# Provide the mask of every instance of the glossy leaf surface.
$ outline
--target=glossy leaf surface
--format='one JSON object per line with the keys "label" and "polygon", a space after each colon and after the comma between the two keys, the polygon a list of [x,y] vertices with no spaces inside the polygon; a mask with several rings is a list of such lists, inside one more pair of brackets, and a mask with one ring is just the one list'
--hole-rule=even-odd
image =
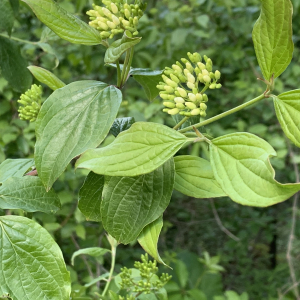
{"label": "glossy leaf surface", "polygon": [[35,149],[35,161],[39,176],[48,190],[65,169],[71,160],[88,149],[96,147],[103,141],[110,129],[116,117],[122,98],[121,92],[116,88],[97,81],[78,81],[70,84],[53,92],[53,94],[46,100],[41,109],[36,122],[36,131],[37,141]]}
{"label": "glossy leaf surface", "polygon": [[292,16],[293,8],[290,0],[261,0],[262,6],[261,13],[259,18],[255,24],[252,35],[256,54],[261,70],[265,79],[269,80],[273,74],[276,79],[287,67],[291,61],[294,47],[292,39]]}
{"label": "glossy leaf surface", "polygon": [[127,117],[123,118],[117,118],[114,122],[110,130],[110,133],[114,135],[116,137],[120,133],[123,131],[128,130],[135,121],[133,117]]}
{"label": "glossy leaf surface", "polygon": [[119,134],[117,138],[109,145],[103,148],[87,150],[76,163],[76,167],[89,169],[98,174],[113,176],[135,176],[152,172],[174,155],[188,140],[185,136],[166,126],[155,123],[137,122],[132,125],[130,129]]}
{"label": "glossy leaf surface", "polygon": [[63,39],[75,44],[96,45],[101,43],[101,39],[100,35],[98,31],[68,12],[58,5],[55,1],[51,0],[21,0],[28,4],[41,22],[42,22],[52,30],[59,36]]}
{"label": "glossy leaf surface", "polygon": [[176,174],[175,177],[175,184],[174,188],[180,192],[186,195],[197,198],[207,198],[222,197],[226,195],[221,188],[217,182],[214,177],[210,162],[200,157],[184,155],[185,156],[177,156],[174,158]]}
{"label": "glossy leaf surface", "polygon": [[1,261],[0,276],[1,288],[4,293],[10,294],[14,300],[30,300],[34,299],[69,300],[70,296],[71,286],[69,273],[66,268],[61,251],[49,233],[38,224],[31,220],[23,217],[15,216],[0,216],[0,255]]}
{"label": "glossy leaf surface", "polygon": [[145,226],[157,219],[162,214],[169,204],[173,189],[175,172],[173,159],[171,159],[162,166],[151,173],[134,177],[105,177],[105,183],[103,191],[103,198],[101,206],[101,212],[103,225],[107,232],[115,238],[120,243],[127,244],[135,240],[138,236]]}
{"label": "glossy leaf surface", "polygon": [[300,189],[300,184],[280,184],[274,179],[275,173],[269,161],[269,156],[275,156],[276,152],[267,142],[252,134],[246,133],[236,133],[227,135],[214,139],[210,145],[210,151],[211,163],[214,173],[216,179],[226,194],[234,201],[243,205],[262,207],[270,206],[288,199]]}

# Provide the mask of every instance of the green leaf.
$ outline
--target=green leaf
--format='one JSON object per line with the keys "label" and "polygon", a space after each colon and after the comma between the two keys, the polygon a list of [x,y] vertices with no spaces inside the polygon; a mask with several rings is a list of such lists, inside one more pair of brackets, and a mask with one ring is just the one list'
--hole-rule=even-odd
{"label": "green leaf", "polygon": [[227,299],[228,300],[240,300],[240,298],[238,294],[234,291],[225,291],[225,293],[224,293]]}
{"label": "green leaf", "polygon": [[55,58],[55,65],[53,69],[57,68],[59,64],[59,61],[58,56],[56,52],[48,43],[38,42],[37,45],[45,52],[54,56]]}
{"label": "green leaf", "polygon": [[14,13],[15,17],[17,17],[19,12],[19,0],[10,0],[10,3]]}
{"label": "green leaf", "polygon": [[65,86],[65,83],[63,82],[58,78],[51,72],[43,68],[34,66],[29,66],[28,68],[34,77],[40,82],[48,86],[49,87],[53,90],[55,90],[61,88]]}
{"label": "green leaf", "polygon": [[32,159],[7,159],[1,163],[0,166],[0,183],[4,183],[3,182],[11,177],[22,177],[26,171],[34,165],[34,160]]}
{"label": "green leaf", "polygon": [[87,150],[76,163],[77,168],[86,168],[98,174],[113,176],[135,176],[152,172],[174,155],[188,140],[184,135],[166,126],[160,124],[147,122],[137,122],[132,125],[130,129],[119,134],[118,136],[111,144],[104,148]]}
{"label": "green leaf", "polygon": [[114,292],[110,290],[109,292],[110,298],[112,300],[119,300],[119,296]]}
{"label": "green leaf", "polygon": [[175,172],[173,159],[171,159],[162,166],[151,173],[135,177],[105,177],[105,182],[103,192],[101,207],[101,213],[103,225],[107,232],[115,238],[120,243],[127,244],[135,240],[141,232],[143,228],[158,218],[164,212],[168,205],[172,194],[173,189]]}
{"label": "green leaf", "polygon": [[114,122],[110,130],[110,133],[117,137],[119,133],[120,133],[123,131],[128,130],[135,121],[133,117],[128,117],[124,118],[117,118]]}
{"label": "green leaf", "polygon": [[1,74],[17,92],[23,92],[29,89],[31,85],[32,81],[32,77],[30,73],[27,69],[27,62],[21,55],[18,45],[7,38],[0,36],[0,62]]}
{"label": "green leaf", "polygon": [[102,194],[104,183],[104,176],[100,175],[90,172],[87,177],[84,183],[79,192],[79,200],[78,207],[82,213],[83,213],[87,220],[92,221],[101,222],[100,206],[102,199]]}
{"label": "green leaf", "polygon": [[16,177],[12,177],[6,180],[0,188],[0,208],[5,209],[21,209],[25,211],[30,212],[41,211],[47,213],[54,213],[60,209],[60,201],[58,197],[52,189],[47,193],[41,181],[38,177],[32,176],[26,176],[21,178]]}
{"label": "green leaf", "polygon": [[66,268],[61,251],[49,233],[38,224],[31,220],[23,217],[15,216],[2,216],[0,219],[0,253],[1,261],[0,276],[1,288],[4,292],[9,294],[15,300],[49,299],[54,300],[69,300],[71,288],[70,277],[69,273]]}
{"label": "green leaf", "polygon": [[0,3],[0,32],[3,31],[7,31],[7,32],[10,36],[14,21],[14,11],[11,4],[10,0],[1,0]]}
{"label": "green leaf", "polygon": [[93,285],[102,280],[103,281],[107,281],[107,279],[109,276],[109,272],[108,272],[106,273],[105,273],[94,279],[90,282],[84,285],[87,288]]}
{"label": "green leaf", "polygon": [[269,156],[275,156],[276,152],[267,142],[252,134],[246,133],[234,133],[214,139],[210,145],[210,159],[214,174],[216,179],[226,194],[234,201],[243,205],[262,207],[270,206],[288,199],[300,189],[300,184],[280,184],[274,179],[275,173],[269,161]]}
{"label": "green leaf", "polygon": [[60,37],[72,43],[78,44],[91,45],[96,45],[101,43],[101,39],[100,35],[98,31],[68,12],[58,5],[55,1],[51,0],[21,0],[28,4],[41,22],[42,22],[58,35]]}
{"label": "green leaf", "polygon": [[133,77],[143,88],[145,92],[148,99],[148,100],[152,101],[153,100],[158,96],[159,92],[159,91],[156,86],[157,86],[162,79],[161,75],[152,76],[138,75],[134,75]]}
{"label": "green leaf", "polygon": [[154,70],[147,68],[131,68],[129,74],[133,76],[135,75],[144,76],[150,76],[148,77],[162,75],[163,73],[163,71],[161,70]]}
{"label": "green leaf", "polygon": [[207,198],[222,197],[226,195],[221,188],[215,179],[213,173],[210,162],[202,158],[194,156],[185,155],[183,156],[177,156],[174,158],[176,174],[175,177],[175,184],[174,188],[178,191],[182,193],[191,197],[200,198]]}
{"label": "green leaf", "polygon": [[256,54],[263,75],[266,80],[270,80],[270,79],[274,73],[274,78],[278,77],[287,67],[291,61],[294,47],[292,39],[292,14],[293,8],[290,0],[262,0],[262,6],[261,13],[259,18],[255,24],[252,35]]}
{"label": "green leaf", "polygon": [[142,248],[157,261],[162,264],[166,265],[161,258],[158,252],[157,244],[158,244],[159,237],[161,230],[163,226],[163,219],[161,215],[160,217],[151,223],[146,226],[141,232],[138,237],[138,241]]}
{"label": "green leaf", "polygon": [[122,95],[119,89],[97,81],[79,81],[70,84],[53,92],[53,94],[44,102],[38,116],[36,123],[36,132],[37,140],[35,150],[35,159],[37,171],[47,190],[51,188],[52,185],[65,169],[71,160],[82,153],[87,149],[96,147],[103,141],[110,129],[116,117],[122,99]]}
{"label": "green leaf", "polygon": [[123,37],[121,39],[117,40],[110,45],[105,54],[104,61],[106,64],[115,62],[121,57],[123,53],[131,48],[137,44],[141,41],[141,37],[130,38],[124,33]]}
{"label": "green leaf", "polygon": [[100,257],[104,255],[109,252],[110,252],[110,250],[98,247],[91,247],[89,248],[81,249],[73,253],[71,260],[72,265],[74,265],[74,261],[77,256],[82,255],[88,255],[94,257]]}
{"label": "green leaf", "polygon": [[277,117],[286,136],[298,147],[300,147],[300,122],[299,124],[300,116],[300,89],[280,94],[279,96],[273,96],[274,104]]}

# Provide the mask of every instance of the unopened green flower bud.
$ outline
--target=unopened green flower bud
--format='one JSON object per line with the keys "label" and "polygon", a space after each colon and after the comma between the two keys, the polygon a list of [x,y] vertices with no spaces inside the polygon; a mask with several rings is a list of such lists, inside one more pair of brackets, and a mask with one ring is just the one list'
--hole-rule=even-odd
{"label": "unopened green flower bud", "polygon": [[187,85],[190,89],[194,89],[195,88],[195,84],[190,82],[187,82]]}
{"label": "unopened green flower bud", "polygon": [[208,59],[208,58],[205,54],[203,57],[205,61],[206,63]]}
{"label": "unopened green flower bud", "polygon": [[170,110],[169,109],[168,114],[173,115],[175,115],[179,113],[179,109],[178,108],[174,108]]}
{"label": "unopened green flower bud", "polygon": [[216,80],[219,80],[221,76],[221,75],[220,71],[216,70],[215,72],[215,76]]}
{"label": "unopened green flower bud", "polygon": [[131,16],[131,14],[129,10],[127,8],[126,10],[125,8],[124,13],[127,19],[129,19]]}
{"label": "unopened green flower bud", "polygon": [[203,78],[203,74],[200,73],[198,76],[199,81],[203,83],[204,82]]}
{"label": "unopened green flower bud", "polygon": [[195,83],[195,77],[191,74],[189,73],[187,76],[188,82],[193,83]]}
{"label": "unopened green flower bud", "polygon": [[186,98],[187,97],[187,93],[184,89],[180,88],[177,88],[177,90],[181,97]]}
{"label": "unopened green flower bud", "polygon": [[203,62],[198,62],[197,65],[198,66],[200,70],[204,70],[206,68],[205,64],[201,63]]}
{"label": "unopened green flower bud", "polygon": [[118,8],[115,3],[111,3],[111,10],[114,14],[118,13]]}
{"label": "unopened green flower bud", "polygon": [[102,10],[102,11],[104,14],[106,16],[110,18],[111,18],[112,14],[107,8],[103,7]]}
{"label": "unopened green flower bud", "polygon": [[175,97],[174,95],[168,95],[168,100],[174,101]]}
{"label": "unopened green flower bud", "polygon": [[200,105],[200,109],[205,111],[207,109],[207,105],[205,103],[201,103]]}
{"label": "unopened green flower bud", "polygon": [[174,81],[169,79],[166,81],[167,85],[168,85],[174,88],[175,88],[179,85]]}
{"label": "unopened green flower bud", "polygon": [[182,103],[178,103],[177,102],[176,107],[180,109],[185,109],[185,105]]}
{"label": "unopened green flower bud", "polygon": [[203,71],[202,69],[202,73],[203,77],[204,75],[208,75],[209,77],[209,73],[208,70],[204,69]]}
{"label": "unopened green flower bud", "polygon": [[194,72],[194,68],[192,66],[189,62],[186,63],[186,67],[192,74]]}
{"label": "unopened green flower bud", "polygon": [[200,111],[200,116],[205,117],[206,117],[206,112],[204,111]]}
{"label": "unopened green flower bud", "polygon": [[185,103],[185,100],[181,97],[177,97],[173,100],[177,103]]}
{"label": "unopened green flower bud", "polygon": [[174,75],[175,74],[170,74],[171,79],[178,84],[180,82],[179,78]]}
{"label": "unopened green flower bud", "polygon": [[222,84],[216,84],[216,88],[218,89],[222,87]]}
{"label": "unopened green flower bud", "polygon": [[192,109],[192,110],[197,108],[197,107],[194,103],[190,102],[185,102],[185,106],[190,109]]}
{"label": "unopened green flower bud", "polygon": [[189,70],[188,69],[184,69],[183,72],[186,77],[188,77],[189,74],[191,74]]}
{"label": "unopened green flower bud", "polygon": [[99,27],[103,30],[108,30],[109,29],[108,25],[103,22],[99,21],[98,23]]}
{"label": "unopened green flower bud", "polygon": [[167,94],[160,94],[160,97],[164,100],[169,100],[169,98]]}
{"label": "unopened green flower bud", "polygon": [[166,108],[164,110],[163,108],[163,112],[167,112],[171,109]]}
{"label": "unopened green flower bud", "polygon": [[182,69],[177,65],[173,64],[172,67],[175,71],[182,73]]}
{"label": "unopened green flower bud", "polygon": [[215,83],[211,83],[213,84],[210,84],[209,88],[211,89],[215,89],[216,88],[216,84]]}
{"label": "unopened green flower bud", "polygon": [[196,95],[192,93],[189,93],[188,96],[190,101],[195,102],[196,100]]}
{"label": "unopened green flower bud", "polygon": [[193,109],[191,112],[191,115],[196,116],[196,115],[200,115],[200,111],[201,112],[199,108],[195,108],[197,109]]}
{"label": "unopened green flower bud", "polygon": [[196,75],[198,76],[199,73],[201,73],[201,71],[197,66],[194,71],[195,71]]}
{"label": "unopened green flower bud", "polygon": [[163,105],[169,108],[175,108],[176,104],[175,106],[175,103],[171,102],[163,102]]}
{"label": "unopened green flower bud", "polygon": [[100,36],[104,39],[109,37],[111,35],[109,34],[111,33],[107,32],[104,31],[100,33]]}
{"label": "unopened green flower bud", "polygon": [[192,116],[191,112],[185,112],[184,115],[188,117]]}
{"label": "unopened green flower bud", "polygon": [[193,94],[196,95],[198,93],[198,89],[196,87],[192,89]]}
{"label": "unopened green flower bud", "polygon": [[185,64],[189,62],[186,58],[181,58],[181,61]]}
{"label": "unopened green flower bud", "polygon": [[196,52],[194,53],[193,54],[194,61],[192,62],[198,63],[196,62],[201,62],[202,58],[200,54]]}
{"label": "unopened green flower bud", "polygon": [[168,85],[165,85],[164,87],[165,91],[167,91],[169,93],[173,93],[174,92],[174,88]]}
{"label": "unopened green flower bud", "polygon": [[112,19],[115,24],[118,25],[120,24],[120,22],[119,18],[114,15],[112,15]]}
{"label": "unopened green flower bud", "polygon": [[182,65],[179,61],[176,61],[176,65],[178,66],[183,70],[184,69]]}
{"label": "unopened green flower bud", "polygon": [[208,100],[208,96],[205,94],[203,94],[203,102],[207,102]]}
{"label": "unopened green flower bud", "polygon": [[118,26],[113,22],[112,22],[108,21],[107,24],[111,29],[114,29]]}
{"label": "unopened green flower bud", "polygon": [[196,100],[198,101],[202,101],[203,99],[203,98],[202,94],[198,93],[196,95]]}
{"label": "unopened green flower bud", "polygon": [[125,28],[129,26],[130,26],[130,22],[124,19],[123,18],[122,23]]}
{"label": "unopened green flower bud", "polygon": [[209,75],[204,75],[203,78],[204,82],[209,83],[211,82],[211,77],[210,79]]}

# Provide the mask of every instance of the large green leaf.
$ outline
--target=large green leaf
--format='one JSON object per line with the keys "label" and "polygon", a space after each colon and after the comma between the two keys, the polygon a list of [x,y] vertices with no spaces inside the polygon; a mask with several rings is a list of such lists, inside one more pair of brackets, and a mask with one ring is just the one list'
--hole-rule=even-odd
{"label": "large green leaf", "polygon": [[11,2],[8,0],[1,0],[0,3],[0,32],[3,31],[7,31],[9,35],[10,34],[14,23],[14,11],[12,7]]}
{"label": "large green leaf", "polygon": [[274,104],[277,117],[285,134],[296,146],[300,147],[300,89],[280,94],[279,96],[273,96]]}
{"label": "large green leaf", "polygon": [[185,155],[183,156],[178,156],[174,158],[176,172],[175,179],[175,184],[174,188],[184,194],[192,197],[199,198],[205,198],[222,197],[226,195],[221,188],[215,179],[213,173],[210,162],[202,158],[194,156]]}
{"label": "large green leaf", "polygon": [[151,223],[146,226],[141,232],[138,237],[138,241],[139,243],[147,253],[151,255],[155,260],[162,264],[166,265],[161,258],[158,252],[157,246],[159,238],[160,233],[163,226],[163,219],[161,215],[160,217]]}
{"label": "large green leaf", "polygon": [[45,24],[59,36],[64,39],[72,43],[78,44],[91,45],[96,45],[101,43],[101,38],[99,32],[95,29],[68,12],[58,5],[55,1],[51,0],[21,0],[28,4],[41,22]]}
{"label": "large green leaf", "polygon": [[188,140],[185,136],[174,130],[166,126],[160,124],[147,122],[137,122],[132,125],[130,129],[119,134],[117,138],[112,143],[106,147],[98,149],[91,149],[86,151],[77,162],[76,165],[79,168],[86,168],[98,174],[113,176],[135,176],[152,172],[174,155]]}
{"label": "large green leaf", "polygon": [[35,78],[40,82],[45,84],[53,90],[55,90],[61,88],[65,86],[65,83],[63,82],[58,78],[51,72],[43,68],[34,66],[29,66],[28,68]]}
{"label": "large green leaf", "polygon": [[71,288],[70,277],[65,265],[62,254],[60,249],[48,232],[38,224],[31,220],[23,217],[15,216],[2,216],[0,219],[0,258],[1,262],[0,275],[1,289],[15,300],[40,300],[44,299],[59,300],[69,300]]}
{"label": "large green leaf", "polygon": [[267,142],[252,134],[246,133],[234,133],[214,139],[210,145],[210,151],[211,163],[215,177],[223,190],[233,201],[245,205],[261,207],[269,206],[284,201],[300,190],[300,184],[280,184],[274,179],[275,173],[269,161],[269,156],[275,156],[276,152]]}
{"label": "large green leaf", "polygon": [[104,62],[108,64],[109,63],[113,63],[117,61],[122,55],[123,53],[137,44],[141,41],[141,37],[130,38],[125,33],[122,38],[112,43],[106,51],[104,59]]}
{"label": "large green leaf", "polygon": [[34,165],[34,160],[32,159],[6,159],[5,161],[0,164],[0,184],[11,177],[22,177],[26,171]]}
{"label": "large green leaf", "polygon": [[104,183],[104,176],[100,175],[90,172],[87,177],[84,183],[79,192],[79,200],[78,207],[82,213],[83,213],[87,220],[92,221],[101,222],[100,206],[102,199],[102,194]]}
{"label": "large green leaf", "polygon": [[82,255],[88,255],[94,257],[99,257],[104,255],[109,252],[110,252],[110,250],[98,247],[91,247],[89,248],[81,249],[73,253],[71,260],[72,265],[74,265],[74,261],[77,256]]}
{"label": "large green leaf", "polygon": [[97,81],[78,81],[70,84],[53,92],[53,94],[46,100],[41,109],[36,122],[36,132],[37,140],[35,150],[35,161],[39,176],[48,190],[64,170],[72,159],[82,153],[87,149],[96,147],[103,141],[110,129],[116,117],[122,99],[122,95],[119,89]]}
{"label": "large green leaf", "polygon": [[145,226],[157,219],[164,212],[168,205],[172,194],[175,174],[173,159],[170,159],[162,166],[151,173],[135,177],[105,177],[105,182],[103,192],[103,197],[101,205],[101,215],[104,228],[120,243],[127,244],[135,240],[138,236]]}
{"label": "large green leaf", "polygon": [[32,82],[32,77],[30,73],[27,68],[27,62],[21,55],[18,45],[14,42],[4,37],[0,37],[0,62],[1,74],[9,83],[15,90],[21,93],[29,89]]}
{"label": "large green leaf", "polygon": [[41,211],[47,213],[54,213],[60,209],[60,201],[58,197],[52,189],[47,193],[40,179],[40,178],[32,176],[26,176],[21,178],[16,177],[12,177],[6,180],[0,188],[0,208],[5,209],[21,209],[25,211],[30,212]]}
{"label": "large green leaf", "polygon": [[287,67],[291,62],[294,47],[292,39],[292,14],[293,8],[290,0],[262,0],[262,7],[260,16],[254,26],[253,33],[252,35],[256,54],[261,70],[265,79],[269,80],[273,74],[276,79]]}

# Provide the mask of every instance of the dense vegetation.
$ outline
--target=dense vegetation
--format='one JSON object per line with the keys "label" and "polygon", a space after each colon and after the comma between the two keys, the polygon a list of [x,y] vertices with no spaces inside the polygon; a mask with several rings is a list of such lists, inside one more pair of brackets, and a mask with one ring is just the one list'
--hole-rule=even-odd
{"label": "dense vegetation", "polygon": [[[267,208],[255,208],[236,204],[226,197],[214,199],[196,199],[174,191],[171,202],[164,215],[164,225],[159,242],[159,251],[165,263],[174,269],[159,266],[160,273],[170,273],[172,278],[165,287],[170,300],[183,299],[233,300],[238,299],[300,299],[291,274],[291,269],[286,258],[291,231],[292,209],[299,215],[298,207],[293,206],[293,199]],[[136,45],[133,67],[161,70],[183,57],[190,51],[205,54],[213,59],[215,68],[222,72],[222,88],[209,93],[210,103],[208,113],[211,117],[249,100],[264,92],[265,84],[256,80],[261,76],[254,50],[251,34],[252,28],[260,13],[260,1],[204,0],[166,0],[158,1],[152,0],[149,5],[138,26],[143,40]],[[8,36],[10,25],[1,22],[1,14],[8,12],[0,7],[0,65],[3,76],[0,80],[0,163],[7,158],[33,158],[35,140],[34,123],[19,120],[17,99],[34,83],[39,84],[26,69],[26,65],[36,65],[52,71],[59,78],[67,84],[77,80],[91,79],[114,84],[117,70],[110,66],[105,66],[103,60],[105,48],[71,44],[57,36],[40,22],[24,2],[11,1],[14,9],[14,22],[10,40]],[[53,186],[63,206],[55,215],[39,212],[31,214],[18,210],[0,210],[0,215],[17,215],[30,217],[48,230],[62,250],[72,281],[72,299],[98,299],[100,281],[90,286],[85,285],[109,270],[111,261],[108,254],[97,257],[83,256],[76,258],[73,266],[70,259],[77,249],[92,247],[110,248],[101,224],[87,221],[78,208],[78,193],[88,172],[81,169],[74,172],[74,160]],[[276,179],[283,183],[299,181],[298,164],[300,160],[300,152],[283,134],[271,102],[266,101],[231,115],[219,122],[207,126],[206,131],[210,136],[219,136],[234,132],[250,132],[268,141],[277,152],[277,157],[270,159],[276,171]],[[174,126],[173,118],[162,112],[163,106],[160,97],[149,103],[140,86],[130,78],[123,95],[123,100],[118,117],[134,117],[135,121],[149,121]],[[293,0],[294,9],[293,24],[294,57],[288,68],[276,82],[275,94],[299,88],[300,62],[299,54],[300,38],[300,1]],[[116,275],[124,266],[131,268],[144,252],[135,241],[128,246],[120,245],[117,250],[116,263]],[[91,9],[92,1],[82,0],[64,0],[58,2],[63,8],[88,22],[87,10]],[[300,277],[299,252],[300,226],[296,223],[290,261],[298,282]],[[208,158],[207,146],[197,143],[180,150],[180,154],[196,154]],[[52,93],[48,86],[43,86],[43,99]],[[115,139],[111,133],[101,146],[106,146]],[[11,69],[13,76],[7,75]]]}

